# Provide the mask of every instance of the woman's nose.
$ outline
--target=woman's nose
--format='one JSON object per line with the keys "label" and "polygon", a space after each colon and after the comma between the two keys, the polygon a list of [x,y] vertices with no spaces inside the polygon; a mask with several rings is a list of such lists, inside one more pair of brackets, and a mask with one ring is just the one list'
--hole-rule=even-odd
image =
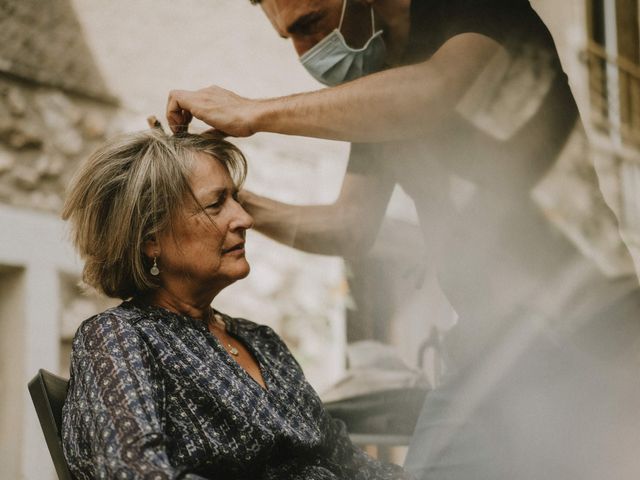
{"label": "woman's nose", "polygon": [[253,217],[245,210],[241,203],[236,200],[234,202],[234,209],[232,222],[231,227],[233,230],[237,229],[241,229],[245,230],[249,229],[253,227],[254,223]]}

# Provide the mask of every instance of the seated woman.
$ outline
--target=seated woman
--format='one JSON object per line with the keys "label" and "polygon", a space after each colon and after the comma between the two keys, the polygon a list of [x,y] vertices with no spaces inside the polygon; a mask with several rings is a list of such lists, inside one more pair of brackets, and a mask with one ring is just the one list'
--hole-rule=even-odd
{"label": "seated woman", "polygon": [[249,265],[245,257],[245,231],[252,227],[252,219],[238,202],[238,191],[247,170],[243,154],[229,142],[204,135],[167,136],[157,130],[122,136],[95,152],[82,166],[71,185],[62,217],[71,221],[74,243],[85,262],[83,276],[85,282],[108,296],[123,299],[123,303],[84,321],[74,337],[69,390],[63,412],[63,448],[72,474],[79,479],[113,478],[118,479],[302,479],[396,479],[409,478],[400,467],[371,459],[351,443],[343,425],[330,417],[285,344],[269,327],[226,315],[211,308],[212,299],[225,287],[249,274]]}

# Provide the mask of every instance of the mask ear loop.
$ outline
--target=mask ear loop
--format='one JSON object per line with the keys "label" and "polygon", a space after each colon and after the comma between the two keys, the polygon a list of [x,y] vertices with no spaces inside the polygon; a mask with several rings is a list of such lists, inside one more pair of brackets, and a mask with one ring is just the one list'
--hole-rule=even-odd
{"label": "mask ear loop", "polygon": [[338,31],[341,31],[342,26],[346,10],[347,0],[344,0],[343,3],[341,15],[338,28]]}
{"label": "mask ear loop", "polygon": [[371,6],[370,9],[371,17],[372,35],[375,35],[376,32],[375,27],[374,13],[373,6]]}
{"label": "mask ear loop", "polygon": [[[342,32],[341,31],[346,10],[347,2],[347,0],[344,0],[342,8],[341,15],[338,27],[338,31]],[[373,6],[371,6],[370,9],[371,20],[372,36],[375,35],[376,31],[375,26],[375,22]]]}

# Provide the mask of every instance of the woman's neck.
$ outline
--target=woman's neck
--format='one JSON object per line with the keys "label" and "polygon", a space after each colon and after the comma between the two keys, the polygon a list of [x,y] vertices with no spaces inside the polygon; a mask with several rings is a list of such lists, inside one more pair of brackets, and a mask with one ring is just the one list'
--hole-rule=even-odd
{"label": "woman's neck", "polygon": [[198,295],[190,295],[182,293],[176,293],[164,287],[160,288],[141,297],[141,300],[147,303],[161,307],[173,312],[188,316],[199,320],[208,321],[212,314],[211,303],[215,295],[208,294]]}

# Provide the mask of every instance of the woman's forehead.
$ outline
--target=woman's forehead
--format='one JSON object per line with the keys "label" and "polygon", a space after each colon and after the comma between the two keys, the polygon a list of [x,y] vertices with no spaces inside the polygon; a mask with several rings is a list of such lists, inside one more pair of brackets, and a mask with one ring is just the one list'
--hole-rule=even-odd
{"label": "woman's forehead", "polygon": [[190,186],[193,192],[197,197],[216,194],[223,190],[235,188],[234,183],[226,167],[218,160],[209,154],[203,153],[196,153],[191,168],[191,172],[189,180]]}

